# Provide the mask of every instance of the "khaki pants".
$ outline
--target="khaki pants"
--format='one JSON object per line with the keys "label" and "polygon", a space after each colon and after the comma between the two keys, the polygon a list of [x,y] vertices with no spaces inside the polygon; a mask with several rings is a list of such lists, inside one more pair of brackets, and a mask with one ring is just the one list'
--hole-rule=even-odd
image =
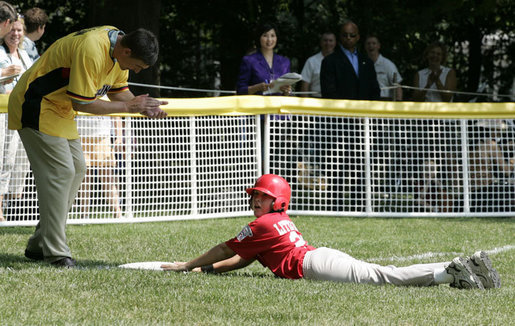
{"label": "khaki pants", "polygon": [[47,135],[31,128],[24,128],[18,131],[27,153],[33,171],[39,203],[40,220],[33,236],[28,240],[27,250],[34,253],[42,253],[46,261],[51,262],[67,257],[71,257],[71,253],[66,241],[66,236],[65,232],[67,216],[86,172],[86,167],[79,139],[69,140],[64,138]]}
{"label": "khaki pants", "polygon": [[338,250],[322,247],[315,250],[307,252],[303,264],[304,279],[321,280],[326,280],[339,282],[375,284],[376,285],[389,284],[407,286],[426,286],[435,285],[434,278],[434,271],[442,269],[449,265],[449,262],[428,264],[420,264],[403,267],[385,266],[365,262],[354,258],[349,255]]}

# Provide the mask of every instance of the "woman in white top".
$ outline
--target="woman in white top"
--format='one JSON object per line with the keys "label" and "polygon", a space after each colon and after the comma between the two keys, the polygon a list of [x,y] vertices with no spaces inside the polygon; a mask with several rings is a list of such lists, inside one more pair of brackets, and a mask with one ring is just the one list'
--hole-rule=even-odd
{"label": "woman in white top", "polygon": [[[414,91],[413,98],[415,101],[436,102],[451,102],[453,98],[453,93],[456,89],[457,82],[456,78],[456,74],[454,69],[442,66],[442,65],[446,60],[447,54],[445,46],[438,42],[436,42],[429,45],[424,52],[424,60],[427,61],[428,67],[417,72],[414,78],[414,87],[424,89],[418,89]],[[439,92],[441,91],[452,91],[450,92]]]}
{"label": "woman in white top", "polygon": [[[10,93],[16,84],[19,78],[24,71],[30,68],[32,61],[25,50],[22,47],[24,35],[24,24],[22,19],[18,19],[13,25],[12,29],[3,39],[3,43],[0,47],[0,66],[2,69],[2,76],[6,76],[14,74],[18,74],[18,76],[14,77],[9,83],[3,84],[4,90],[2,93]],[[12,68],[11,66],[16,66]]]}
{"label": "woman in white top", "polygon": [[[7,129],[6,121],[7,114],[1,113],[0,118],[0,162],[2,165],[0,167],[0,221],[4,221],[2,205],[4,197],[8,192],[12,192],[12,197],[19,198],[21,197],[25,183],[26,172],[29,166],[27,157],[17,132]],[[19,19],[13,23],[11,31],[4,36],[2,45],[0,45],[0,66],[2,76],[10,76],[14,74],[17,76],[6,81],[0,85],[0,93],[10,93],[16,84],[19,78],[24,71],[30,68],[32,62],[27,53],[22,47],[24,35],[24,23],[22,19]]]}

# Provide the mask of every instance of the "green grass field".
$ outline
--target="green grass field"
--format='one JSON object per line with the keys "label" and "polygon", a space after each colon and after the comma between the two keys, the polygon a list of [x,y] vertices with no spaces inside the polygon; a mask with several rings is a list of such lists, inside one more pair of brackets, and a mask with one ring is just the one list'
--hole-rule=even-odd
{"label": "green grass field", "polygon": [[391,219],[361,218],[299,217],[293,219],[307,241],[314,246],[325,246],[340,249],[358,258],[382,264],[404,265],[449,260],[454,257],[453,252],[469,254],[479,249],[497,251],[489,255],[502,278],[502,289],[483,291],[454,289],[446,286],[423,288],[345,284],[299,280],[295,281],[275,278],[272,273],[255,263],[244,269],[222,275],[190,274],[120,269],[115,266],[128,262],[186,260],[235,235],[251,218],[240,218],[158,223],[68,226],[68,240],[74,256],[78,261],[79,269],[64,270],[26,260],[23,255],[24,247],[34,228],[22,227],[0,228],[0,325],[94,324],[99,325],[125,324],[134,325],[163,324],[178,325],[460,325],[515,325],[515,236],[514,218]]}

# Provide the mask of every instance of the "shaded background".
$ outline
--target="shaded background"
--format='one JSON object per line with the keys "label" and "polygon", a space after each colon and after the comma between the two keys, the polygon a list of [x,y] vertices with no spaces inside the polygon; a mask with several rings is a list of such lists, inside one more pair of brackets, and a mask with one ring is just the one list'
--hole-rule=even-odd
{"label": "shaded background", "polygon": [[[279,38],[277,52],[290,58],[293,71],[300,72],[306,59],[318,51],[319,35],[325,31],[337,31],[340,23],[346,19],[353,19],[360,28],[362,46],[367,33],[377,34],[382,42],[382,54],[395,63],[404,79],[403,84],[411,86],[414,72],[424,67],[421,56],[426,46],[433,41],[440,41],[447,45],[449,53],[447,65],[457,70],[458,90],[474,92],[478,90],[488,93],[511,94],[514,82],[515,24],[515,1],[509,0],[436,0],[428,3],[412,0],[258,0],[226,0],[212,1],[190,0],[148,0],[144,1],[126,0],[89,0],[85,1],[33,0],[14,3],[22,11],[34,6],[45,9],[51,18],[46,33],[37,44],[41,52],[55,40],[73,31],[101,24],[111,24],[127,32],[139,27],[150,29],[158,36],[161,44],[160,64],[137,75],[132,73],[129,81],[142,83],[191,88],[234,90],[241,58],[252,47],[252,30],[258,22],[266,20],[277,23]],[[154,96],[169,97],[188,97],[211,96],[213,93],[198,93],[130,87],[136,95],[147,91]],[[468,101],[470,96],[460,96],[457,100]],[[479,101],[492,100],[484,97]],[[511,100],[505,97],[498,101]]]}

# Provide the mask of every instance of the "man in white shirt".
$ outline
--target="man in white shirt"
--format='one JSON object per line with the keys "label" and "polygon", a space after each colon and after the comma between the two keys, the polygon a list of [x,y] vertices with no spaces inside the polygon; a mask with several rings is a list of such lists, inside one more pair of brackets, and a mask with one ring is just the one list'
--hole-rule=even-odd
{"label": "man in white shirt", "polygon": [[325,32],[320,39],[320,45],[321,51],[318,53],[308,58],[305,64],[301,73],[302,77],[301,92],[316,92],[316,94],[309,94],[312,96],[317,97],[321,97],[320,74],[320,69],[322,61],[324,57],[333,52],[336,45],[336,37],[334,33],[330,32]]}
{"label": "man in white shirt", "polygon": [[394,63],[381,55],[379,51],[381,47],[381,45],[377,37],[373,35],[370,35],[366,37],[365,48],[369,57],[374,63],[378,82],[381,89],[381,100],[391,100],[402,101],[402,87],[394,88],[389,88],[401,83],[402,82],[402,78]]}

